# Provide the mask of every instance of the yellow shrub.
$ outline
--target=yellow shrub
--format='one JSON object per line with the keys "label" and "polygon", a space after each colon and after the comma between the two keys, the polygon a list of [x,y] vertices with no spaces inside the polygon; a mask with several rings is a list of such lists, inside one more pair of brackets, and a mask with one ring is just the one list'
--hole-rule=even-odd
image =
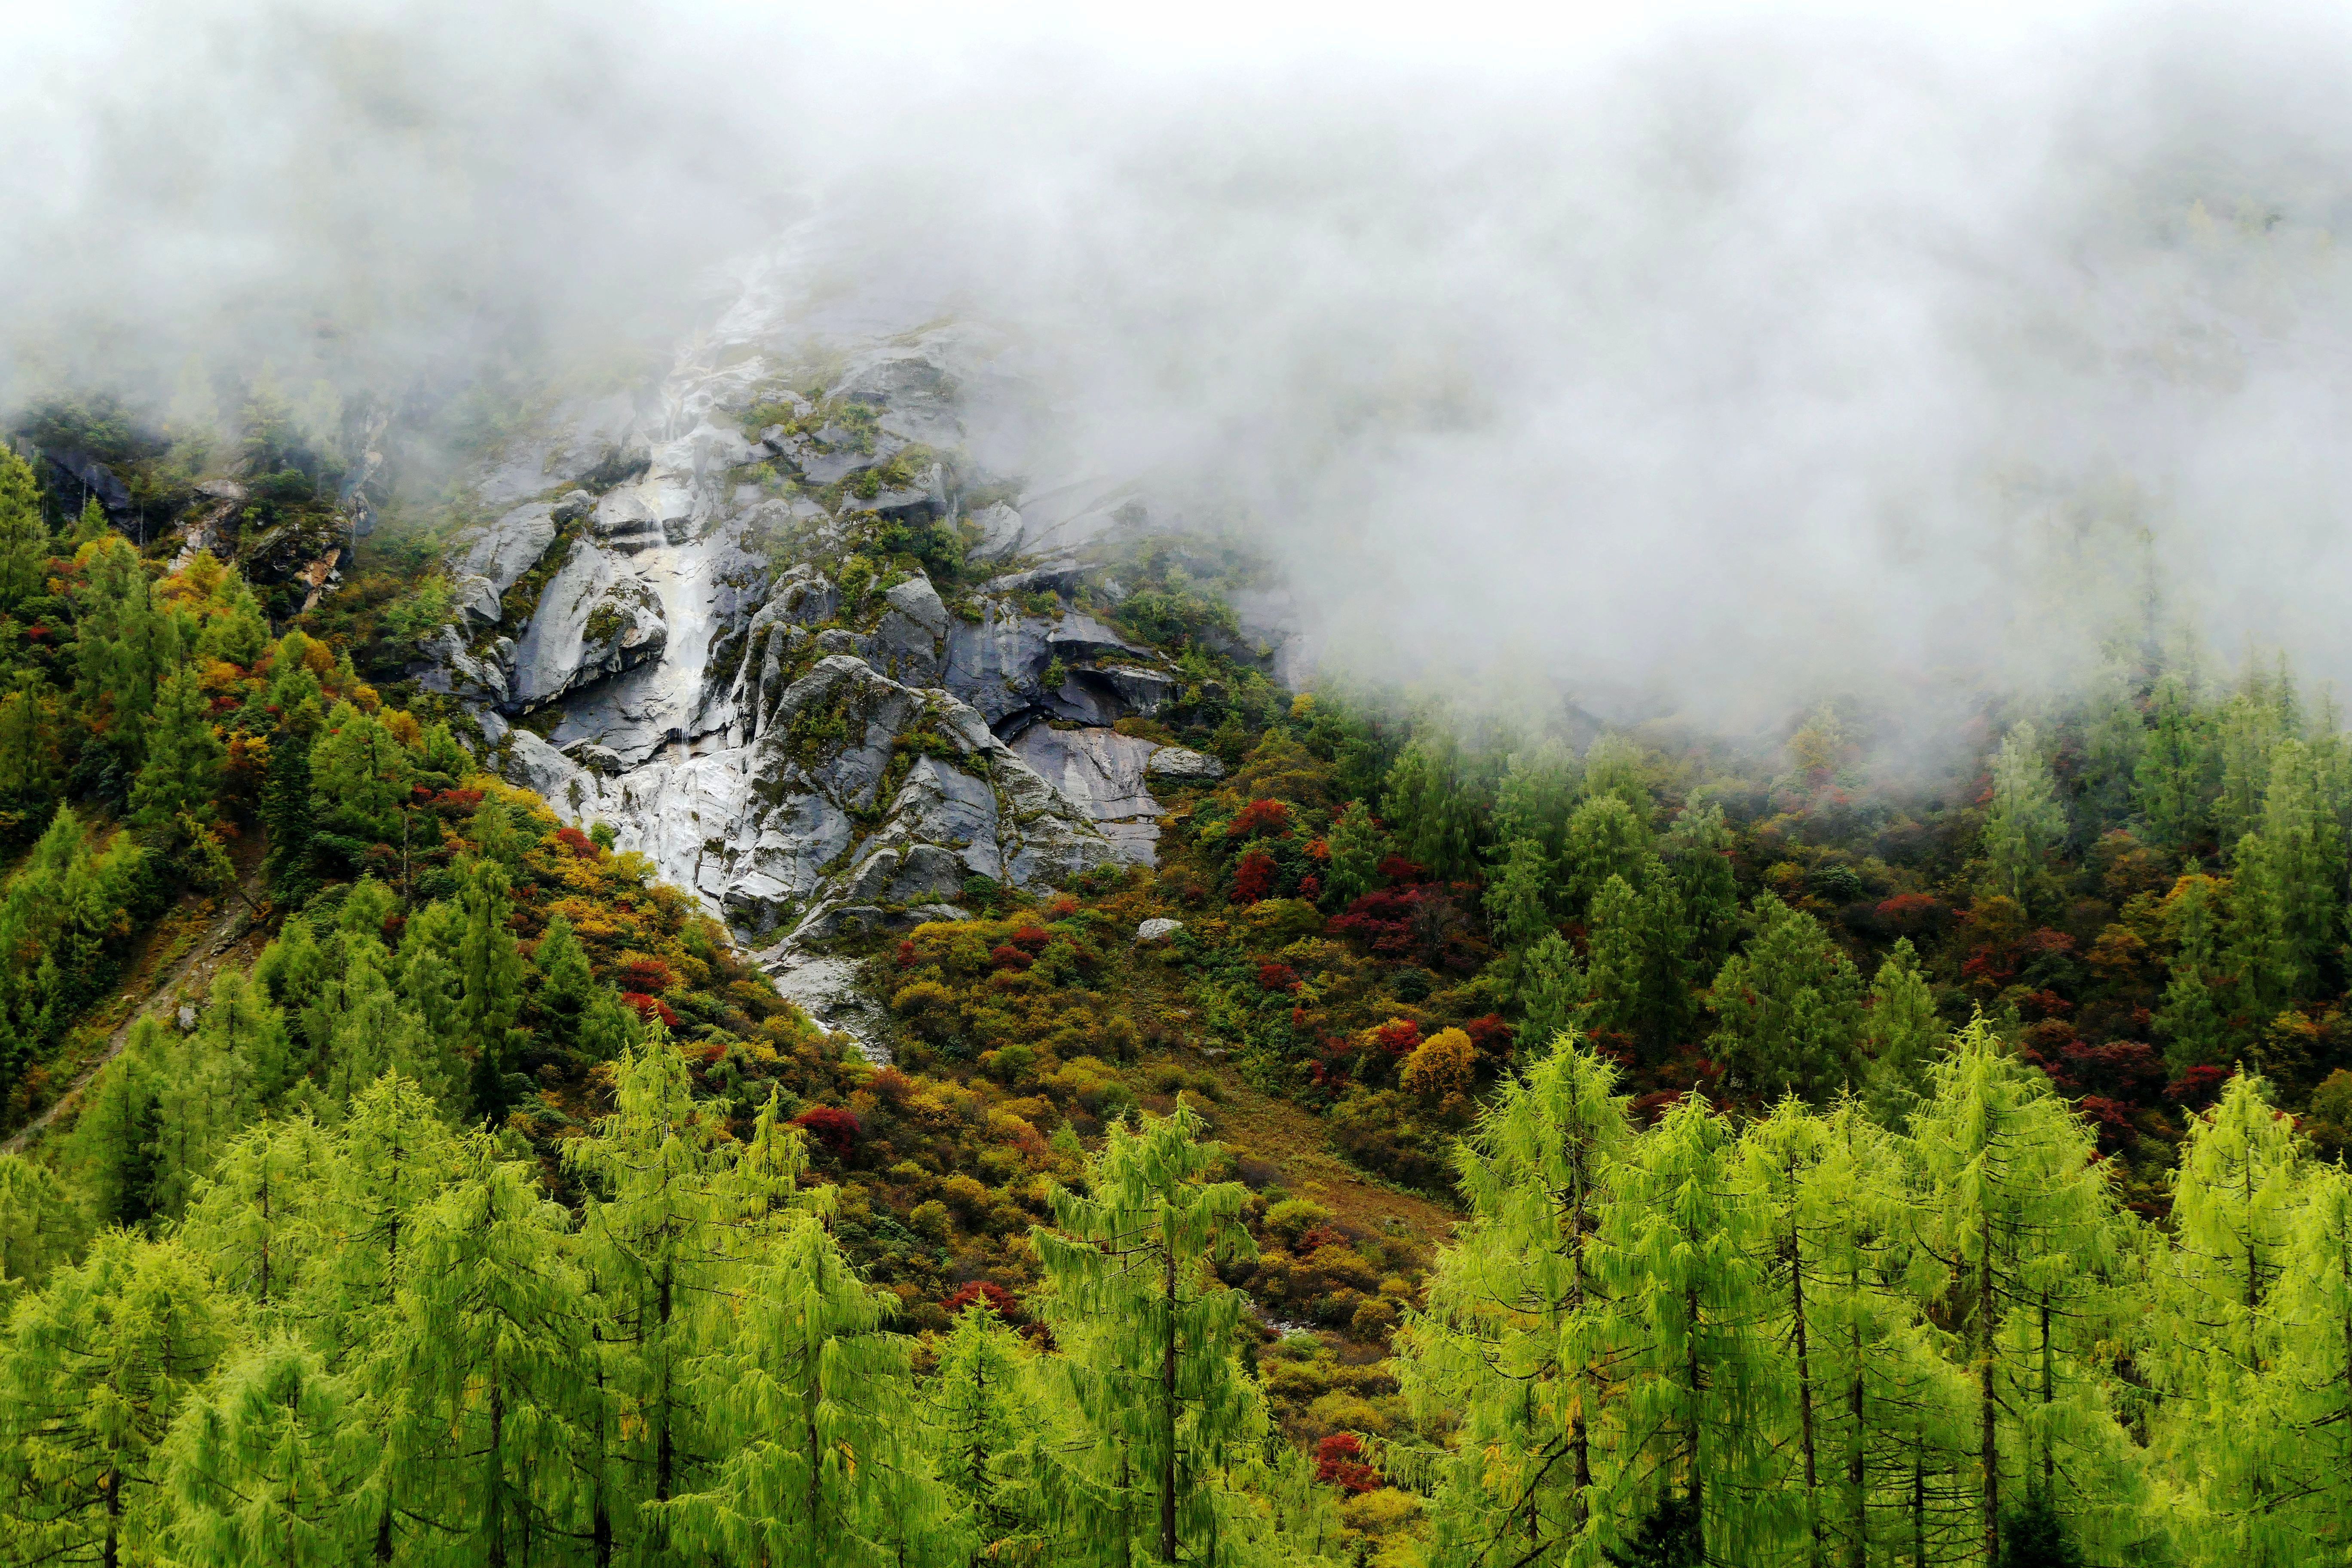
{"label": "yellow shrub", "polygon": [[1465,1093],[1471,1087],[1476,1066],[1476,1050],[1466,1033],[1458,1028],[1445,1028],[1424,1041],[1409,1056],[1401,1074],[1400,1084],[1408,1092],[1431,1100],[1441,1099],[1449,1093]]}

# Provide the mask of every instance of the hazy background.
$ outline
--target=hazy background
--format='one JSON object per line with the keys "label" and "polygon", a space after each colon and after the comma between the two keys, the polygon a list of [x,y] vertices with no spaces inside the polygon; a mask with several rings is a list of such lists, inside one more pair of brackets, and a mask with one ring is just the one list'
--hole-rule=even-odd
{"label": "hazy background", "polygon": [[722,308],[749,258],[783,244],[811,272],[1005,327],[1065,411],[1056,461],[1238,497],[1292,574],[1331,664],[1369,673],[1554,681],[1630,710],[1738,719],[1840,689],[2080,678],[2118,630],[2191,621],[2220,657],[2280,645],[2321,677],[2352,677],[2346,399],[2352,348],[2352,31],[2317,13],[2105,6],[1563,8],[1531,28],[1512,8],[1207,5],[1137,17],[1097,8],[668,6],[360,2],[99,6],[26,19],[0,91],[0,402],[66,384],[114,384],[165,409],[224,374],[421,399],[654,360]]}

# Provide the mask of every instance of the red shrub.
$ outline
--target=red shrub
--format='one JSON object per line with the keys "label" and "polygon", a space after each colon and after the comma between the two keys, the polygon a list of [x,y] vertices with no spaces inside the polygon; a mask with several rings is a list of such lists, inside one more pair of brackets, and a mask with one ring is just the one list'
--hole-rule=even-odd
{"label": "red shrub", "polygon": [[656,1018],[667,1027],[676,1027],[677,1021],[676,1014],[668,1005],[656,997],[641,993],[624,991],[620,999],[636,1011],[641,1018],[649,1019]]}
{"label": "red shrub", "polygon": [[2126,1106],[2114,1100],[2095,1095],[2086,1095],[2078,1101],[2078,1109],[2092,1122],[2101,1151],[2113,1153],[2126,1145],[2136,1142],[2137,1135]]}
{"label": "red shrub", "polygon": [[1392,852],[1381,860],[1377,868],[1377,875],[1391,883],[1414,884],[1426,880],[1428,874],[1426,868],[1407,858],[1401,854]]}
{"label": "red shrub", "polygon": [[1271,896],[1277,869],[1272,857],[1261,849],[1253,849],[1244,856],[1235,868],[1233,884],[1233,900],[1239,903],[1253,904]]}
{"label": "red shrub", "polygon": [[1329,1484],[1353,1495],[1378,1489],[1381,1484],[1378,1472],[1363,1459],[1362,1445],[1355,1434],[1343,1432],[1327,1436],[1318,1444],[1316,1478],[1318,1482]]}
{"label": "red shrub", "polygon": [[902,940],[898,946],[896,953],[896,962],[900,969],[910,969],[918,963],[918,954],[914,943],[909,940]]}
{"label": "red shrub", "polygon": [[600,847],[583,832],[573,826],[565,826],[558,829],[555,836],[559,843],[577,858],[592,860],[597,858],[602,852]]}
{"label": "red shrub", "polygon": [[1012,944],[1034,955],[1042,952],[1053,941],[1051,932],[1034,923],[1024,926],[1015,931],[1009,940]]}
{"label": "red shrub", "polygon": [[1007,943],[999,945],[990,952],[991,963],[999,970],[1026,970],[1034,961],[1032,954],[1015,946]]}
{"label": "red shrub", "polygon": [[793,1119],[793,1124],[802,1128],[812,1140],[821,1144],[838,1159],[846,1160],[853,1154],[862,1130],[855,1117],[847,1110],[834,1107],[818,1106],[805,1110]]}
{"label": "red shrub", "polygon": [[1322,890],[1322,884],[1319,876],[1310,873],[1300,877],[1297,891],[1300,898],[1311,901],[1319,898]]}
{"label": "red shrub", "polygon": [[2031,993],[2020,999],[2020,1006],[2047,1018],[2055,1018],[2073,1010],[2074,1004],[2054,993],[2045,989]]}
{"label": "red shrub", "polygon": [[1329,857],[1328,839],[1319,837],[1310,841],[1306,847],[1305,852],[1307,858],[1320,863],[1328,863]]}
{"label": "red shrub", "polygon": [[1922,893],[1903,893],[1885,900],[1876,906],[1875,912],[1880,921],[1892,930],[1903,934],[1916,934],[1941,925],[1949,919],[1950,910],[1933,896]]}
{"label": "red shrub", "polygon": [[992,1311],[1004,1321],[1016,1324],[1025,1320],[1026,1315],[1016,1297],[997,1283],[988,1280],[975,1280],[961,1286],[943,1300],[942,1307],[947,1316],[952,1319],[968,1308],[975,1307]]}
{"label": "red shrub", "polygon": [[1482,1057],[1500,1059],[1507,1058],[1511,1052],[1516,1032],[1515,1028],[1497,1016],[1490,1015],[1465,1022],[1462,1026]]}
{"label": "red shrub", "polygon": [[1225,827],[1225,837],[1229,838],[1253,837],[1264,834],[1278,837],[1286,836],[1291,830],[1287,805],[1280,801],[1261,799],[1251,801]]}
{"label": "red shrub", "polygon": [[1297,976],[1288,965],[1276,961],[1265,961],[1257,965],[1256,979],[1262,989],[1271,992],[1287,992],[1297,984]]}
{"label": "red shrub", "polygon": [[894,1066],[886,1065],[877,1069],[868,1079],[866,1087],[881,1102],[896,1109],[901,1107],[915,1091],[914,1080]]}
{"label": "red shrub", "polygon": [[1044,912],[1049,920],[1065,920],[1077,912],[1080,903],[1076,896],[1066,891],[1057,893],[1046,902]]}
{"label": "red shrub", "polygon": [[443,815],[453,816],[468,816],[485,798],[482,791],[458,788],[437,792],[432,798],[433,808]]}
{"label": "red shrub", "polygon": [[624,991],[656,994],[667,991],[676,984],[675,975],[667,963],[653,958],[638,958],[620,966],[614,976],[615,982]]}
{"label": "red shrub", "polygon": [[2207,1066],[2199,1066],[2189,1068],[2180,1079],[2167,1086],[2164,1096],[2190,1110],[2200,1110],[2208,1107],[2215,1100],[2232,1074],[2231,1069]]}
{"label": "red shrub", "polygon": [[1409,1019],[1397,1019],[1378,1027],[1373,1033],[1373,1041],[1390,1056],[1401,1058],[1407,1056],[1422,1043],[1423,1038],[1419,1026]]}
{"label": "red shrub", "polygon": [[1301,1235],[1295,1247],[1296,1255],[1302,1258],[1311,1258],[1316,1252],[1326,1247],[1337,1246],[1345,1248],[1350,1246],[1349,1238],[1335,1226],[1327,1221],[1308,1227]]}

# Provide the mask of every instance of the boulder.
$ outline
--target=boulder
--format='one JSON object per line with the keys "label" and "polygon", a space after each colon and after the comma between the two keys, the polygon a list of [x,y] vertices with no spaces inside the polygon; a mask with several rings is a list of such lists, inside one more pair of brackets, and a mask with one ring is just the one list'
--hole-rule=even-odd
{"label": "boulder", "polygon": [[1182,922],[1168,918],[1154,918],[1140,921],[1134,937],[1137,943],[1154,943],[1168,940],[1182,930]]}
{"label": "boulder", "polygon": [[1225,765],[1214,758],[1185,748],[1167,746],[1154,752],[1146,764],[1146,773],[1150,776],[1187,783],[1213,781],[1225,775]]}
{"label": "boulder", "polygon": [[543,557],[555,540],[559,530],[551,504],[531,503],[518,507],[461,539],[453,564],[461,572],[488,583],[492,605]]}

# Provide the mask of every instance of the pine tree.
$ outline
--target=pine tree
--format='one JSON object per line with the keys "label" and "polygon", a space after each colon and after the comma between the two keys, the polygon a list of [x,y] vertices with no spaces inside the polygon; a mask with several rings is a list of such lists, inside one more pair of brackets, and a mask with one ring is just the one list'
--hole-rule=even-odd
{"label": "pine tree", "polygon": [[1045,1313],[1064,1353],[1052,1366],[1074,1429],[1056,1449],[1076,1511],[1068,1525],[1089,1550],[1116,1554],[1138,1549],[1163,1563],[1216,1563],[1227,1559],[1223,1480],[1227,1464],[1261,1435],[1265,1419],[1256,1388],[1241,1370],[1234,1336],[1244,1301],[1213,1271],[1214,1261],[1254,1255],[1242,1218],[1248,1194],[1238,1183],[1204,1183],[1220,1152],[1200,1141],[1202,1121],[1181,1105],[1171,1117],[1113,1128],[1105,1148],[1089,1162],[1085,1195],[1055,1184],[1047,1192],[1055,1225],[1033,1235],[1046,1285]]}
{"label": "pine tree", "polygon": [[1553,875],[1552,866],[1539,843],[1531,837],[1507,841],[1501,868],[1487,886],[1483,900],[1490,928],[1497,940],[1507,948],[1519,949],[1534,943],[1554,929],[1548,899]]}
{"label": "pine tree", "polygon": [[2093,1324],[2093,1310],[2118,1250],[2118,1221],[2090,1132],[2040,1075],[2008,1055],[1980,1016],[1955,1037],[1952,1050],[1936,1065],[1932,1095],[1913,1123],[1923,1188],[1918,1199],[1922,1243],[1948,1263],[1942,1310],[1958,1327],[1976,1381],[1977,1496],[1980,1545],[1985,1561],[2000,1558],[2005,1479],[2015,1478],[2062,1511],[2109,1527],[2136,1502],[2126,1470],[2111,1462],[2118,1434],[2072,1342]]}
{"label": "pine tree", "polygon": [[1702,978],[1727,953],[1736,934],[1738,910],[1738,892],[1731,862],[1732,838],[1718,805],[1685,808],[1665,837],[1660,850],[1680,901],[1680,921]]}
{"label": "pine tree", "polygon": [[2193,864],[2189,872],[2178,880],[2167,906],[2167,923],[2177,945],[2168,963],[2169,978],[2161,1006],[2152,1018],[2158,1034],[2167,1042],[2167,1062],[2177,1078],[2196,1066],[2221,1066],[2228,1058],[2228,1027],[2219,1002],[2206,977],[2217,968],[2221,922],[2217,883],[2195,871]]}
{"label": "pine tree", "polygon": [[1769,1541],[1781,1532],[1771,1485],[1780,1463],[1769,1416],[1787,1403],[1786,1376],[1777,1355],[1753,1331],[1766,1302],[1764,1280],[1755,1263],[1763,1216],[1733,1180],[1734,1136],[1730,1124],[1699,1096],[1685,1096],[1614,1166],[1606,1215],[1591,1249],[1598,1276],[1615,1300],[1626,1342],[1613,1371],[1623,1385],[1624,1422],[1635,1436],[1627,1493],[1651,1508],[1677,1500],[1688,1515],[1681,1527],[1702,1562],[1731,1546]]}
{"label": "pine tree", "polygon": [[460,1040],[472,1052],[471,1098],[474,1116],[495,1124],[502,1122],[516,1096],[507,1072],[511,1051],[509,1037],[520,1008],[525,964],[508,922],[510,911],[506,870],[496,860],[478,859],[465,870],[459,902],[463,919],[457,947],[458,994],[455,1019]]}
{"label": "pine tree", "polygon": [[261,812],[269,837],[265,867],[271,887],[289,900],[317,885],[311,864],[314,832],[310,734],[297,709],[294,722],[287,723],[271,741]]}
{"label": "pine tree", "polygon": [[1676,1041],[1691,1015],[1689,931],[1681,920],[1680,900],[1662,869],[1653,860],[1644,868],[1639,892],[1623,877],[1612,876],[1592,900],[1589,917],[1591,931],[1587,972],[1591,1005],[1583,1021],[1590,1031],[1625,1034],[1654,1048]]}
{"label": "pine tree", "polygon": [[1854,1080],[1863,1021],[1859,975],[1814,918],[1766,892],[1754,902],[1756,933],[1746,949],[1725,962],[1706,1001],[1718,1024],[1708,1047],[1747,1086],[1774,1096],[1787,1090],[1816,1103]]}
{"label": "pine tree", "polygon": [[77,700],[100,728],[91,748],[106,759],[108,771],[100,790],[116,800],[124,798],[144,756],[146,726],[153,708],[159,675],[178,658],[170,620],[158,615],[152,605],[149,578],[135,549],[126,541],[110,533],[79,555],[81,571],[72,595],[76,623]]}
{"label": "pine tree", "polygon": [[1412,1407],[1427,1415],[1458,1414],[1460,1424],[1450,1456],[1438,1461],[1435,1524],[1440,1561],[1453,1561],[1476,1544],[1510,1542],[1510,1560],[1538,1564],[1583,1562],[1628,1503],[1626,1488],[1633,1474],[1614,1362],[1627,1344],[1613,1300],[1601,1288],[1590,1254],[1601,1222],[1608,1173],[1633,1142],[1612,1067],[1564,1034],[1536,1056],[1524,1077],[1506,1079],[1456,1159],[1471,1216],[1436,1259],[1423,1311],[1410,1313],[1395,1342],[1400,1377]]}
{"label": "pine tree", "polygon": [[1547,740],[1532,750],[1512,752],[1497,789],[1493,814],[1494,832],[1498,844],[1507,847],[1523,841],[1535,843],[1548,862],[1556,860],[1565,847],[1567,823],[1576,803],[1580,770],[1576,757],[1557,741]]}
{"label": "pine tree", "polygon": [[0,450],[0,616],[19,616],[26,600],[45,591],[50,542],[36,477],[29,464],[11,451]]}
{"label": "pine tree", "polygon": [[414,760],[378,717],[341,700],[328,711],[323,728],[310,750],[310,813],[319,831],[339,841],[337,847],[351,860],[368,844],[397,840],[400,831],[397,809],[408,799]]}
{"label": "pine tree", "polygon": [[583,1300],[580,1279],[562,1254],[568,1215],[539,1193],[533,1169],[500,1159],[492,1139],[471,1138],[457,1177],[415,1217],[415,1266],[403,1286],[404,1336],[415,1342],[406,1367],[423,1382],[411,1394],[421,1415],[402,1513],[433,1527],[424,1561],[479,1563],[499,1568],[530,1561],[532,1542],[575,1526],[566,1511],[570,1458],[580,1438],[575,1420]]}
{"label": "pine tree", "polygon": [[2153,842],[2177,854],[2184,853],[2203,830],[2213,765],[2205,722],[2183,681],[2168,671],[2158,679],[2148,702],[2148,731],[2134,771],[2134,802]]}
{"label": "pine tree", "polygon": [[1400,755],[1387,776],[1381,808],[1405,855],[1442,878],[1465,875],[1475,867],[1479,847],[1480,801],[1475,783],[1467,777],[1460,750],[1449,735],[1434,731],[1419,734]]}
{"label": "pine tree", "polygon": [[551,916],[530,960],[538,980],[532,1001],[554,1039],[567,1046],[577,1046],[583,1019],[597,993],[586,955],[569,920],[560,913]]}
{"label": "pine tree", "polygon": [[1993,767],[1992,801],[1984,824],[1984,849],[1990,889],[2030,908],[2046,900],[2050,891],[2048,858],[2065,837],[2067,826],[2048,765],[2042,759],[2038,733],[2030,722],[2020,722],[2006,738]]}
{"label": "pine tree", "polygon": [[1867,1077],[1873,1110],[1886,1126],[1900,1127],[1927,1086],[1930,1065],[1948,1039],[1948,1031],[1936,1010],[1933,995],[1908,938],[1897,940],[1874,981],[1863,1031],[1863,1048],[1871,1060]]}
{"label": "pine tree", "polygon": [[1555,931],[1535,943],[1522,958],[1517,975],[1517,999],[1524,1016],[1519,1037],[1538,1051],[1576,1026],[1588,991],[1584,972],[1573,947]]}
{"label": "pine tree", "polygon": [[1651,793],[1646,780],[1644,754],[1637,744],[1622,735],[1602,735],[1591,743],[1584,758],[1582,789],[1587,802],[1614,797],[1632,810],[1638,823],[1646,830],[1652,811]]}
{"label": "pine tree", "polygon": [[881,1331],[896,1298],[864,1282],[841,1254],[824,1222],[831,1194],[811,1205],[779,1207],[801,1165],[796,1132],[781,1125],[772,1100],[763,1110],[737,1171],[742,1213],[758,1220],[766,1235],[728,1306],[728,1331],[694,1364],[691,1384],[712,1415],[716,1459],[705,1486],[646,1511],[677,1552],[795,1568],[877,1568],[922,1560],[944,1527],[944,1502],[913,1444],[908,1408],[908,1358],[904,1342]]}
{"label": "pine tree", "polygon": [[296,1079],[296,1068],[283,1013],[270,1003],[267,990],[233,967],[223,967],[215,977],[209,1004],[199,1024],[199,1033],[227,1064],[233,1107],[238,1120],[247,1120],[279,1104]]}
{"label": "pine tree", "polygon": [[1622,877],[1631,883],[1640,879],[1653,857],[1651,837],[1643,819],[1618,795],[1611,794],[1584,801],[1571,816],[1566,832],[1566,847],[1560,862],[1565,913],[1582,913],[1612,876]]}
{"label": "pine tree", "polygon": [[602,1307],[593,1330],[601,1338],[619,1426],[634,1435],[622,1459],[634,1477],[632,1494],[658,1506],[694,1487],[710,1444],[704,1429],[709,1418],[688,1386],[688,1370],[706,1343],[709,1305],[730,1289],[739,1267],[724,1237],[735,1146],[719,1109],[698,1107],[684,1058],[665,1039],[615,1062],[613,1114],[599,1121],[593,1136],[566,1142],[563,1161],[588,1190],[576,1249]]}
{"label": "pine tree", "polygon": [[167,1446],[176,1563],[232,1568],[265,1563],[293,1568],[340,1568],[358,1556],[346,1496],[352,1454],[343,1439],[344,1394],[307,1349],[278,1339],[247,1352],[200,1392],[176,1424]]}
{"label": "pine tree", "polygon": [[0,1553],[12,1563],[154,1561],[160,1556],[168,1514],[163,1505],[163,1442],[178,1412],[232,1341],[231,1318],[214,1296],[203,1265],[175,1241],[147,1242],[120,1229],[100,1235],[84,1263],[58,1270],[44,1289],[17,1305],[0,1359]]}
{"label": "pine tree", "polygon": [[13,1152],[0,1152],[0,1322],[26,1290],[38,1290],[54,1269],[72,1260],[88,1238],[88,1224],[72,1189],[53,1171]]}
{"label": "pine tree", "polygon": [[1347,806],[1334,822],[1325,840],[1330,855],[1326,885],[1327,904],[1340,909],[1378,887],[1381,879],[1378,867],[1393,850],[1388,836],[1377,825],[1368,805],[1359,801]]}
{"label": "pine tree", "polygon": [[209,823],[221,790],[221,764],[226,752],[208,718],[208,705],[191,666],[184,666],[165,677],[157,688],[153,712],[147,730],[145,757],[131,795],[133,823],[154,833],[171,830],[182,816]]}

